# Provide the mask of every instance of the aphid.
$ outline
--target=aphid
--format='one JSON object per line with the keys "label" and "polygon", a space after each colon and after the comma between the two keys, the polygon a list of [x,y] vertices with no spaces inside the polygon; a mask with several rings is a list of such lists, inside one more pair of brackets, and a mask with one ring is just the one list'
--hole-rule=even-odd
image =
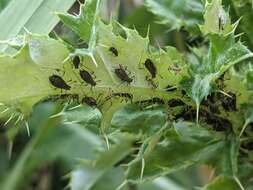
{"label": "aphid", "polygon": [[227,93],[232,97],[228,97],[224,95],[222,95],[221,100],[222,107],[227,111],[237,111],[236,104],[236,95],[230,92],[231,93]]}
{"label": "aphid", "polygon": [[43,102],[51,101],[66,100],[76,100],[76,102],[79,98],[78,94],[59,94],[61,95],[56,95],[50,96],[44,99],[43,98]]}
{"label": "aphid", "polygon": [[55,87],[60,89],[69,90],[72,88],[59,76],[55,74],[54,74],[50,76],[49,79],[50,83]]}
{"label": "aphid", "polygon": [[133,97],[133,95],[128,93],[114,93],[111,95],[115,96],[122,97],[130,99],[134,98]]}
{"label": "aphid", "polygon": [[82,104],[86,104],[92,107],[97,106],[97,102],[94,98],[90,97],[84,97],[82,100]]}
{"label": "aphid", "polygon": [[120,79],[124,82],[130,83],[134,80],[133,79],[129,77],[126,71],[123,67],[123,66],[119,64],[119,68],[117,68],[115,69],[115,73],[119,79]]}
{"label": "aphid", "polygon": [[79,56],[75,56],[72,61],[75,69],[78,69],[80,65],[80,57]]}
{"label": "aphid", "polygon": [[166,88],[165,88],[167,92],[173,92],[177,90],[177,88],[173,86],[169,85],[168,84]]}
{"label": "aphid", "polygon": [[186,104],[182,101],[183,100],[178,99],[172,99],[168,101],[168,105],[169,107],[173,107],[182,106]]}
{"label": "aphid", "polygon": [[80,76],[86,83],[91,85],[92,86],[96,86],[96,81],[94,80],[92,76],[88,71],[84,70],[80,70],[79,75],[80,73]]}
{"label": "aphid", "polygon": [[187,94],[185,90],[182,90],[181,92],[184,97],[186,94]]}
{"label": "aphid", "polygon": [[215,131],[231,131],[232,129],[232,125],[230,121],[224,118],[223,118],[209,114],[209,115],[206,119],[207,124],[213,125],[212,126]]}
{"label": "aphid", "polygon": [[155,97],[154,98],[140,101],[136,103],[145,104],[162,104],[160,105],[165,104],[164,100],[160,99],[162,98]]}
{"label": "aphid", "polygon": [[118,50],[116,48],[112,47],[110,47],[109,49],[110,53],[111,51],[113,55],[117,57],[118,55]]}
{"label": "aphid", "polygon": [[211,104],[210,103],[209,108],[212,113],[220,114],[220,112],[219,107],[215,104]]}
{"label": "aphid", "polygon": [[171,70],[178,73],[178,71],[179,73],[182,69],[175,65],[173,66],[169,66],[168,70],[171,71]]}
{"label": "aphid", "polygon": [[154,64],[151,59],[146,59],[145,63],[144,64],[146,68],[149,72],[151,74],[152,78],[155,78],[156,76],[157,70]]}

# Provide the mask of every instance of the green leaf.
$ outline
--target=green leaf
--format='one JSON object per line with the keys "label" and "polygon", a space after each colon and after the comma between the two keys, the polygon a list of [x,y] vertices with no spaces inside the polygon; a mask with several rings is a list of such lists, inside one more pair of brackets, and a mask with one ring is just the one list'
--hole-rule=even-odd
{"label": "green leaf", "polygon": [[87,42],[89,41],[91,36],[93,24],[95,18],[95,14],[97,1],[95,0],[89,0],[84,2],[86,3],[80,6],[80,11],[79,15],[75,16],[70,14],[57,13],[57,14],[62,22],[68,27],[72,30],[82,39]]}
{"label": "green leaf", "polygon": [[[110,190],[115,189],[120,186],[125,179],[124,172],[124,170],[120,168],[112,168],[111,170],[101,177],[91,189],[92,190]],[[125,186],[120,189],[122,190],[128,190],[128,188],[129,187]],[[80,180],[83,180],[81,177]]]}
{"label": "green leaf", "polygon": [[[190,125],[186,123],[176,123],[173,128],[168,130],[159,136],[155,136],[151,139],[147,148],[144,153],[143,157],[145,162],[145,165],[143,175],[143,181],[154,179],[154,178],[174,172],[192,165],[198,163],[198,164],[208,162],[217,156],[217,153],[226,147],[225,144],[220,137],[218,137],[211,133],[207,130],[203,128]],[[141,172],[142,164],[142,160],[139,156],[137,159],[130,164],[127,174],[128,179],[136,182],[140,181]],[[158,138],[158,141],[153,139]]]}
{"label": "green leaf", "polygon": [[242,37],[246,44],[247,45],[251,47],[252,50],[253,46],[253,36],[251,35],[253,32],[253,30],[251,26],[251,22],[253,18],[252,7],[252,1],[250,0],[236,0],[232,1],[231,2],[233,8],[234,8],[236,16],[239,17],[241,17],[241,23],[239,26],[240,30],[244,32],[247,35],[243,35]]}
{"label": "green leaf", "polygon": [[27,38],[28,43],[20,50],[18,54],[12,57],[6,56],[0,57],[0,75],[1,81],[0,88],[3,90],[0,96],[0,102],[9,107],[21,112],[26,116],[30,114],[33,105],[43,98],[55,94],[56,91],[50,86],[48,78],[51,74],[55,72],[54,69],[61,68],[63,60],[68,56],[68,50],[60,43],[52,39],[45,37],[31,36]]}
{"label": "green leaf", "polygon": [[186,188],[182,187],[179,185],[174,181],[168,178],[164,177],[161,177],[156,179],[151,182],[144,183],[139,185],[139,190],[166,190],[170,189],[177,190],[186,190]]}
{"label": "green leaf", "polygon": [[118,128],[122,131],[125,131],[138,134],[139,132],[143,132],[145,134],[153,134],[165,125],[166,121],[166,112],[165,108],[160,107],[150,108],[144,110],[140,110],[139,106],[133,105],[128,105],[124,107],[115,112],[112,119],[111,124],[112,127]]}
{"label": "green leaf", "polygon": [[[90,91],[90,87],[83,84],[84,82],[80,77],[78,70],[73,70],[72,61],[67,59],[70,53],[63,43],[43,36],[28,35],[24,41],[24,47],[13,57],[4,56],[0,57],[0,63],[2,63],[0,69],[2,83],[0,85],[4,92],[0,96],[0,102],[10,108],[17,111],[21,112],[27,116],[35,103],[48,96],[64,94],[80,94],[80,99],[84,96],[92,96],[96,94],[95,99],[100,99],[101,103],[103,99],[110,99],[113,93],[128,93],[133,94],[133,101],[149,99],[150,97],[171,98],[178,96],[178,91],[169,93],[165,92],[164,88],[168,86],[177,86],[187,69],[181,54],[174,48],[168,46],[167,51],[153,52],[149,52],[148,48],[148,38],[143,38],[134,30],[123,28],[127,35],[127,39],[114,34],[112,25],[106,25],[100,22],[98,33],[98,45],[95,52],[98,68],[94,65],[93,61],[89,56],[82,54],[82,61],[81,68],[94,73],[93,76],[96,77],[97,85],[93,88],[93,92]],[[58,74],[66,81],[73,81],[69,84],[73,87],[67,93],[55,88],[50,84],[48,78],[53,74]],[[114,68],[119,67],[119,63],[134,74],[132,85],[122,84],[121,80],[115,75]],[[144,63],[147,58],[152,59],[157,69],[157,76],[152,80],[157,87],[154,91],[151,84],[145,79],[151,75],[144,67]],[[109,47],[114,47],[118,49],[119,55],[120,56],[116,57],[109,51]],[[111,111],[107,120],[110,122]],[[161,80],[166,77],[168,80]]]}
{"label": "green leaf", "polygon": [[211,92],[224,89],[218,89],[215,83],[219,77],[220,77],[232,66],[240,62],[253,56],[252,52],[245,46],[240,42],[236,42],[234,32],[236,25],[226,24],[229,26],[224,25],[224,30],[219,30],[219,22],[217,27],[214,26],[218,24],[216,20],[218,20],[221,13],[225,18],[224,19],[228,20],[229,18],[227,13],[222,8],[220,0],[214,0],[210,3],[207,3],[205,15],[205,23],[202,27],[203,34],[209,34],[208,37],[210,40],[210,45],[209,50],[207,55],[195,56],[197,57],[194,61],[190,62],[191,68],[189,71],[191,77],[187,77],[181,82],[182,86],[186,91],[188,95],[193,99],[198,107],[203,99],[208,96]]}
{"label": "green leaf", "polygon": [[211,183],[206,185],[203,189],[204,190],[238,190],[239,188],[235,181],[233,181],[235,180],[227,177],[221,176],[219,176],[215,178]]}
{"label": "green leaf", "polygon": [[231,25],[231,20],[230,22],[229,14],[223,9],[222,4],[222,0],[213,0],[209,2],[207,1],[206,0],[206,5],[204,17],[205,22],[203,26],[200,28],[203,34],[207,35],[208,34],[215,34],[228,35],[234,32],[235,29],[238,23]]}
{"label": "green leaf", "polygon": [[[21,154],[19,158],[12,169],[8,174],[5,179],[5,181],[2,181],[1,187],[7,190],[11,190],[19,188],[24,186],[28,182],[32,175],[32,171],[38,167],[40,167],[42,163],[46,163],[54,161],[60,159],[68,166],[74,166],[75,162],[75,158],[79,158],[94,159],[95,157],[94,151],[97,149],[102,147],[102,143],[100,139],[94,134],[83,128],[78,125],[67,126],[60,124],[61,119],[49,119],[50,115],[57,110],[56,107],[51,104],[43,104],[36,108],[33,116],[30,121],[31,127],[32,129],[36,129],[34,134],[29,142]],[[44,113],[44,117],[43,115],[39,113]]]}
{"label": "green leaf", "polygon": [[[28,31],[42,34],[46,34],[50,32],[59,20],[53,14],[54,11],[65,11],[69,9],[73,4],[74,0],[65,1],[57,0],[40,0],[36,1],[24,0],[12,0],[8,5],[0,14],[0,26],[2,26],[0,36],[0,40],[7,40],[14,37],[20,33],[24,32],[24,27],[30,30]],[[0,50],[3,51],[6,49],[6,45],[1,45]]]}
{"label": "green leaf", "polygon": [[118,142],[110,148],[110,150],[101,153],[96,160],[90,161],[83,161],[78,168],[71,172],[71,177],[70,186],[72,190],[87,190],[92,188],[96,183],[100,179],[118,162],[132,152],[133,148],[133,144],[136,139],[135,137],[127,134],[121,134],[116,138],[118,138]]}
{"label": "green leaf", "polygon": [[197,25],[201,23],[202,21],[202,16],[203,6],[201,0],[191,0],[193,1],[180,0],[176,1],[170,0],[163,1],[159,0],[145,0],[145,4],[151,12],[158,16],[159,20],[159,23],[166,25],[172,30],[175,29],[180,29],[181,27],[185,27],[190,30],[194,29],[194,27],[196,31]]}

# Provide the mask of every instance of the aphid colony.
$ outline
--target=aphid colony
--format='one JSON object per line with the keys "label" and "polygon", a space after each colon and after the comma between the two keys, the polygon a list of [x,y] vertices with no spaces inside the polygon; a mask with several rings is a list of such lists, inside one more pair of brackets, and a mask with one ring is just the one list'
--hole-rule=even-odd
{"label": "aphid colony", "polygon": [[[95,87],[97,84],[94,73],[82,68],[83,69],[80,68],[81,64],[81,60],[79,56],[74,56],[72,59],[73,68],[79,70],[79,75],[81,79],[86,85],[90,85],[91,87]],[[57,89],[64,90],[68,91],[71,90],[71,86],[60,76],[56,74],[54,74],[49,77],[49,81],[51,85]],[[114,67],[114,72],[116,76],[120,81],[125,82],[129,84],[133,82],[133,78],[129,75],[131,74],[127,69],[126,67],[123,67],[120,63],[115,69]],[[144,65],[150,76],[146,77],[146,79],[153,87],[157,87],[156,86],[152,81],[156,76],[157,72],[157,70],[154,64],[151,59],[147,58],[144,64]],[[85,103],[89,105],[93,106],[97,105],[96,101],[94,98],[90,97],[85,97],[82,101],[82,103]],[[133,95],[132,95],[128,93],[113,93],[111,97],[121,97],[129,99],[133,99]],[[110,47],[109,50],[113,56],[117,57],[119,56],[119,52],[118,51],[115,47]],[[157,103],[161,103],[161,99],[159,102],[156,98],[151,99],[153,100],[149,100],[145,101],[145,103],[150,102]]]}
{"label": "aphid colony", "polygon": [[[228,111],[237,111],[236,104],[236,95],[232,93],[228,93],[230,97],[226,96],[222,97],[217,97],[217,94],[213,94],[209,95],[207,99],[201,103],[204,109],[200,109],[200,115],[203,121],[212,126],[214,130],[219,131],[228,131],[232,130],[232,125],[230,121],[226,119],[219,116],[220,112],[219,108],[223,108],[223,110]],[[144,107],[155,104],[158,105],[167,105],[169,109],[174,109],[181,108],[181,111],[173,115],[174,119],[182,119],[191,121],[195,120],[196,114],[196,109],[186,104],[180,99],[171,99],[166,102],[162,99],[158,97],[154,97],[150,99],[143,100],[132,102],[133,98],[132,94],[125,92],[112,93],[106,98],[105,102],[114,97],[118,97],[123,98],[127,101],[130,100],[131,102]],[[94,88],[97,84],[94,73],[80,67],[81,61],[79,56],[75,56],[72,60],[73,66],[74,69],[78,69],[78,73],[83,82],[87,85],[89,85]],[[127,68],[120,64],[118,65],[113,71],[118,79],[122,82],[129,84],[133,82],[133,77],[132,79],[131,74],[127,69]],[[157,69],[152,60],[149,58],[144,61],[145,68],[149,75],[145,78],[153,87],[157,87],[152,80],[157,77]],[[49,81],[53,87],[63,90],[69,91],[71,87],[62,77],[56,74],[54,74],[49,77]],[[92,107],[96,107],[99,105],[96,99],[92,97],[86,96],[80,100],[81,104],[86,104]],[[80,101],[78,95],[65,94],[58,96],[58,99],[63,99],[67,98],[74,99]],[[117,49],[113,47],[110,47],[109,50],[114,57],[118,57],[119,53]],[[177,88],[169,85],[164,90],[168,92],[173,92],[177,90]],[[187,93],[182,90],[182,97]],[[217,99],[221,101],[217,106]]]}

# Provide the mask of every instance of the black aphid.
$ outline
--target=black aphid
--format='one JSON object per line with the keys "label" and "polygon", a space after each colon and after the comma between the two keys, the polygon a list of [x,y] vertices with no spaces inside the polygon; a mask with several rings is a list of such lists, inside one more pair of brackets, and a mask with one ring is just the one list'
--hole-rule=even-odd
{"label": "black aphid", "polygon": [[113,55],[117,57],[118,55],[118,50],[116,48],[112,47],[110,47],[109,49],[110,53],[111,51]]}
{"label": "black aphid", "polygon": [[187,94],[185,90],[181,90],[182,95],[185,96]]}
{"label": "black aphid", "polygon": [[213,125],[212,126],[215,131],[231,131],[232,129],[232,123],[228,120],[224,118],[216,116],[209,114],[209,115],[206,119],[207,124]]}
{"label": "black aphid", "polygon": [[84,97],[82,100],[82,104],[86,104],[92,107],[97,106],[97,102],[94,98],[90,97]]}
{"label": "black aphid", "polygon": [[149,72],[151,74],[152,78],[155,78],[156,76],[157,70],[154,64],[151,59],[146,59],[145,64],[144,62],[145,67]]}
{"label": "black aphid", "polygon": [[183,100],[178,99],[172,99],[168,101],[168,105],[169,107],[173,107],[182,106],[186,104],[182,101]]}
{"label": "black aphid", "polygon": [[71,85],[70,87],[60,76],[54,74],[50,76],[49,79],[50,83],[55,87],[60,89],[69,90],[71,89]]}
{"label": "black aphid", "polygon": [[79,56],[75,56],[72,61],[75,69],[78,69],[80,65],[80,61],[81,63],[80,58]]}
{"label": "black aphid", "polygon": [[230,97],[223,95],[222,94],[221,101],[222,107],[227,111],[237,111],[236,104],[236,95],[230,92],[228,94],[232,97]]}
{"label": "black aphid", "polygon": [[140,101],[136,103],[145,104],[158,104],[162,105],[165,104],[164,100],[160,98],[156,97],[153,97],[155,98]]}
{"label": "black aphid", "polygon": [[113,96],[116,96],[125,98],[132,99],[133,97],[133,95],[128,93],[113,93]]}
{"label": "black aphid", "polygon": [[133,79],[129,77],[126,71],[123,67],[123,66],[119,64],[119,68],[117,68],[115,69],[115,73],[119,79],[120,79],[124,82],[130,83],[134,80]]}
{"label": "black aphid", "polygon": [[80,73],[80,76],[86,83],[91,85],[92,86],[96,86],[96,81],[94,80],[92,76],[88,71],[84,70],[80,70],[79,75]]}

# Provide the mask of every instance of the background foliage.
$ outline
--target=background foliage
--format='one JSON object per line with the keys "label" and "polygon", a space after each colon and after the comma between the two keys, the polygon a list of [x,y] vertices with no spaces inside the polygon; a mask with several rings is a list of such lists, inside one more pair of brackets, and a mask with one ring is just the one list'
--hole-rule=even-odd
{"label": "background foliage", "polygon": [[[252,23],[253,13],[251,0],[190,0],[177,0],[113,1],[88,0],[84,2],[47,0],[32,1],[26,0],[1,0],[0,5],[0,51],[0,111],[1,115],[0,128],[0,187],[5,190],[26,189],[58,189],[69,188],[75,190],[145,190],[188,190],[192,189],[221,190],[253,189],[253,151],[253,116],[252,83],[253,77],[252,62],[253,52]],[[71,88],[66,90],[54,88],[48,78],[54,74],[60,75]],[[132,80],[128,84],[120,79],[115,73],[115,68],[120,68],[120,64]],[[80,77],[80,70],[88,70],[96,85],[91,86]],[[82,100],[87,97],[96,99],[96,106],[90,106]],[[149,58],[156,69],[151,72],[144,66]],[[80,64],[77,69],[73,64],[74,56],[79,56]],[[111,51],[111,47],[115,48],[116,52]]]}

